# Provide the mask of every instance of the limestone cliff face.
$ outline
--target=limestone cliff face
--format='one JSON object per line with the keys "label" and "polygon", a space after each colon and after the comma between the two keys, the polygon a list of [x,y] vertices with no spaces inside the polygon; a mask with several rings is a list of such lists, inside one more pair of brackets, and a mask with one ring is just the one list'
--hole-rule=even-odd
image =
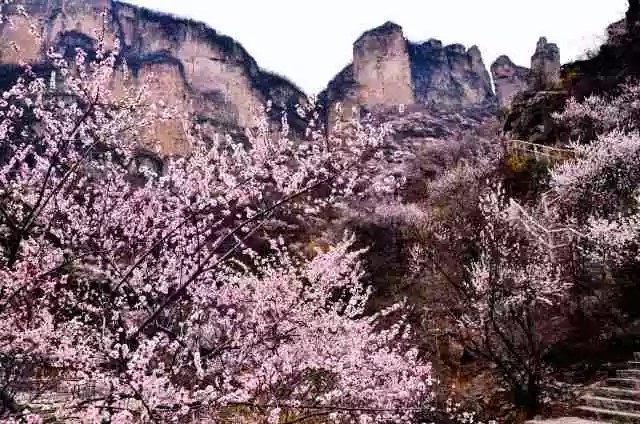
{"label": "limestone cliff face", "polygon": [[319,96],[319,101],[322,107],[321,112],[324,121],[328,128],[334,128],[336,124],[342,121],[347,122],[352,119],[359,119],[359,90],[355,79],[353,65],[349,64],[339,73],[330,82],[327,87]]}
{"label": "limestone cliff face", "polygon": [[[170,105],[178,105],[200,122],[208,123],[215,129],[241,132],[242,128],[253,128],[264,113],[264,107],[269,100],[274,104],[269,116],[274,123],[285,110],[293,127],[303,124],[294,112],[295,104],[308,101],[303,92],[284,78],[263,71],[239,43],[198,22],[182,19],[112,0],[29,0],[26,5],[28,15],[45,24],[33,34],[28,29],[26,19],[14,16],[14,26],[0,25],[0,80],[9,81],[19,60],[34,64],[44,64],[46,50],[51,47],[73,53],[76,46],[89,50],[95,48],[103,26],[102,11],[107,10],[103,37],[108,47],[116,39],[120,40],[122,55],[138,81],[149,81],[153,100],[161,100]],[[180,152],[185,146],[180,122],[149,130],[160,140],[165,153]],[[14,42],[18,48],[17,53],[13,46]]]}
{"label": "limestone cliff face", "polygon": [[406,40],[403,35],[401,26],[388,22],[383,25],[370,31],[365,32],[353,45],[353,68],[354,78],[358,88],[358,103],[366,107],[382,105],[387,106],[415,103],[411,82],[411,74],[410,63]]}
{"label": "limestone cliff face", "polygon": [[497,58],[491,66],[491,71],[494,81],[497,100],[500,107],[509,107],[515,95],[527,89],[530,69],[514,64],[508,56],[502,55]]}
{"label": "limestone cliff face", "polygon": [[531,58],[531,64],[530,68],[515,65],[508,56],[503,55],[497,58],[491,66],[491,71],[494,82],[497,99],[500,107],[510,107],[516,95],[528,91],[542,91],[557,88],[560,83],[560,52],[558,46],[553,43],[549,43],[545,37],[541,37],[537,42],[536,49]]}
{"label": "limestone cliff face", "polygon": [[360,114],[360,109],[371,110],[388,109],[398,105],[420,104],[462,108],[474,108],[479,105],[492,109],[495,104],[495,97],[492,90],[490,77],[477,46],[467,49],[459,44],[444,46],[437,39],[418,44],[407,41],[400,26],[388,21],[381,26],[366,32],[353,44],[353,61],[331,80],[319,97],[329,129],[337,120],[352,118],[354,106],[356,115]]}
{"label": "limestone cliff face", "polygon": [[410,43],[409,47],[412,71],[412,79],[414,92],[419,103],[431,103],[444,104],[448,106],[468,106],[482,104],[487,102],[491,103],[494,99],[490,77],[477,46],[466,49],[462,44],[454,44],[445,46],[438,40],[432,40],[419,44]]}
{"label": "limestone cliff face", "polygon": [[558,46],[553,43],[549,43],[545,37],[541,37],[537,42],[536,49],[531,59],[531,72],[529,86],[535,90],[542,90],[551,88],[557,85],[560,81],[560,52]]}
{"label": "limestone cliff face", "polygon": [[541,37],[531,58],[531,69],[516,67],[519,77],[510,80],[501,76],[501,71],[505,70],[504,63],[511,62],[508,58],[497,61],[492,67],[499,100],[503,106],[507,106],[503,129],[510,133],[512,137],[544,144],[556,143],[564,137],[563,130],[552,117],[553,113],[561,111],[565,104],[568,94],[567,90],[561,85],[560,72],[560,54],[557,45],[547,42],[546,37]]}

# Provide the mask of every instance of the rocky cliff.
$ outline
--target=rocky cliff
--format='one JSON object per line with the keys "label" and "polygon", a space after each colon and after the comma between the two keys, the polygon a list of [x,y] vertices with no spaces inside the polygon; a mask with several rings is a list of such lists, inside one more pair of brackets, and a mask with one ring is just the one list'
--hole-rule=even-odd
{"label": "rocky cliff", "polygon": [[640,74],[640,18],[637,14],[635,2],[631,2],[625,18],[612,24],[607,27],[607,40],[590,57],[565,64],[561,68],[561,75],[567,86],[571,95],[580,100],[592,94],[608,96],[616,94],[621,84],[630,80],[636,80]]}
{"label": "rocky cliff", "polygon": [[423,104],[434,103],[444,104],[448,106],[472,106],[488,103],[493,103],[495,99],[492,91],[490,77],[482,59],[480,51],[475,45],[467,49],[462,44],[454,44],[445,46],[438,40],[432,39],[421,44],[409,43],[409,56],[411,65],[413,89],[418,102]]}
{"label": "rocky cliff", "polygon": [[365,33],[353,43],[353,62],[334,77],[318,97],[330,129],[336,122],[359,114],[361,109],[368,110],[409,104],[440,105],[461,110],[470,109],[477,110],[477,106],[483,106],[490,110],[494,108],[496,100],[492,90],[490,77],[477,46],[467,49],[459,44],[443,46],[439,40],[431,40],[421,43],[413,43],[404,38],[401,26],[388,22]]}
{"label": "rocky cliff", "polygon": [[357,87],[358,103],[366,107],[379,106],[377,105],[389,106],[414,103],[414,94],[411,84],[412,74],[407,42],[403,35],[402,28],[394,23],[388,22],[381,26],[366,32],[353,44],[353,75]]}
{"label": "rocky cliff", "polygon": [[503,55],[497,58],[491,66],[491,72],[494,82],[498,105],[502,108],[510,107],[516,95],[526,91],[541,91],[556,88],[560,83],[560,52],[558,46],[553,43],[549,43],[545,37],[541,37],[537,43],[535,51],[531,58],[530,69],[514,64],[508,56]]}
{"label": "rocky cliff", "polygon": [[[635,80],[640,73],[640,19],[637,9],[639,2],[629,2],[629,9],[625,18],[608,26],[606,41],[586,59],[574,61],[563,65],[557,70],[557,51],[552,45],[545,54],[533,55],[556,63],[551,66],[538,64],[538,69],[548,70],[552,81],[560,79],[561,85],[555,89],[541,91],[529,90],[517,95],[504,123],[504,130],[509,131],[513,137],[540,143],[551,144],[563,143],[569,140],[570,130],[552,118],[552,113],[561,111],[569,97],[575,97],[579,102],[589,95],[612,96],[618,95],[622,83]],[[590,138],[586,137],[581,142],[589,142]],[[539,43],[541,47],[545,44]]]}
{"label": "rocky cliff", "polygon": [[491,66],[491,72],[494,81],[497,100],[500,107],[508,107],[511,103],[514,97],[519,93],[527,89],[530,69],[514,64],[508,56],[502,55],[497,58]]}
{"label": "rocky cliff", "polygon": [[[184,110],[196,121],[218,132],[228,132],[242,137],[244,129],[255,127],[258,120],[265,117],[276,126],[284,112],[293,130],[302,133],[307,122],[295,113],[295,105],[309,101],[302,91],[283,77],[264,71],[240,44],[201,23],[164,14],[112,0],[24,0],[28,16],[40,23],[31,31],[29,19],[16,14],[10,18],[13,24],[0,23],[0,85],[7,86],[19,73],[18,63],[24,61],[45,72],[47,68],[45,53],[50,47],[73,55],[76,46],[91,51],[102,36],[107,45],[120,40],[122,54],[137,81],[148,82],[153,99]],[[459,44],[446,45],[434,39],[419,43],[407,41],[399,24],[388,22],[363,34],[353,43],[353,61],[334,77],[319,97],[323,116],[330,129],[339,120],[346,120],[371,110],[412,104],[446,109],[445,113],[459,113],[474,118],[495,110],[497,105],[508,106],[516,94],[534,87],[555,85],[559,80],[559,50],[541,37],[529,69],[515,65],[504,55],[490,67],[497,91],[493,93],[490,77],[477,46],[466,48]],[[149,140],[160,141],[164,154],[178,153],[187,148],[182,123],[175,120],[149,129]],[[267,103],[273,104],[269,112],[263,110]]]}
{"label": "rocky cliff", "polygon": [[[492,68],[500,106],[504,108],[504,131],[509,132],[511,137],[541,144],[556,144],[565,137],[563,130],[552,117],[553,113],[563,109],[568,96],[560,76],[561,67],[559,50],[556,44],[549,43],[545,37],[541,37],[537,43],[535,51],[531,58],[531,69],[514,66],[507,57],[503,56],[500,63],[493,63]],[[510,66],[515,67],[512,78],[508,78],[504,75]]]}
{"label": "rocky cliff", "polygon": [[[270,100],[273,106],[267,118],[276,123],[284,110],[293,128],[301,128],[306,124],[295,114],[295,105],[304,103],[308,100],[302,91],[284,78],[261,70],[255,61],[239,43],[201,23],[164,14],[112,0],[30,0],[25,2],[28,17],[44,24],[29,31],[29,20],[17,15],[12,16],[13,25],[0,24],[0,81],[5,84],[15,77],[18,62],[23,61],[40,67],[45,66],[45,52],[51,47],[73,54],[75,46],[90,50],[95,47],[103,26],[102,12],[106,11],[103,37],[108,47],[116,39],[120,40],[122,56],[131,68],[133,75],[141,81],[152,74],[151,97],[171,105],[178,105],[190,113],[193,118],[210,125],[217,131],[228,131],[242,133],[242,129],[255,127],[258,119],[264,116],[264,107]],[[183,151],[185,141],[181,123],[175,122],[167,127],[151,129],[153,136],[158,138],[166,154]]]}
{"label": "rocky cliff", "polygon": [[560,81],[560,52],[558,46],[553,43],[549,43],[545,37],[541,37],[537,42],[536,49],[531,59],[531,65],[529,87],[535,90],[543,90],[556,87]]}
{"label": "rocky cliff", "polygon": [[348,121],[352,119],[359,119],[360,114],[359,105],[359,91],[357,83],[355,79],[353,64],[349,64],[332,79],[325,90],[319,94],[320,115],[328,128],[334,128],[338,121]]}

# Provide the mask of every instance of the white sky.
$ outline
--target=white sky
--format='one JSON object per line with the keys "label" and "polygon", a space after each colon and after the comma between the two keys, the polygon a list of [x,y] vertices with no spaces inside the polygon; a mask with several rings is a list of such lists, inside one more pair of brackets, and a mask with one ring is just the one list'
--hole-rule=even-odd
{"label": "white sky", "polygon": [[386,0],[126,0],[127,2],[205,22],[217,31],[230,36],[241,43],[256,60],[261,68],[286,76],[309,94],[316,94],[323,89],[332,77],[351,61],[353,43],[361,33],[390,20],[402,26],[406,37],[412,41],[422,41],[431,38],[440,39],[444,44],[459,43],[469,47],[475,43],[480,49],[487,68],[500,54],[507,54],[516,64],[528,67],[537,39],[542,35],[559,46],[563,63],[579,56],[587,49],[597,46],[604,36],[604,30],[608,24],[622,18],[627,6],[626,0]]}

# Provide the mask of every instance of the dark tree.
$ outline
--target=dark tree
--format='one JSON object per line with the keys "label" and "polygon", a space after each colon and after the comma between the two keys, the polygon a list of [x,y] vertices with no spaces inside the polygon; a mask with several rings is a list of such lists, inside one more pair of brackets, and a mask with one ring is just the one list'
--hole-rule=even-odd
{"label": "dark tree", "polygon": [[640,18],[640,0],[629,0],[629,5],[628,9],[626,13],[626,23],[628,28],[630,32],[634,30],[635,25]]}

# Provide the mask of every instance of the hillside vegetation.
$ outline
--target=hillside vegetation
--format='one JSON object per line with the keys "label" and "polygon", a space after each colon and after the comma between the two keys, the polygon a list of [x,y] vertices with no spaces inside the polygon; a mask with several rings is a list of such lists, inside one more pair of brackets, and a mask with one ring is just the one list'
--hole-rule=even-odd
{"label": "hillside vegetation", "polygon": [[[548,116],[562,130],[572,154],[551,160],[508,149],[510,138],[486,112],[468,115],[435,106],[379,110],[327,133],[313,105],[299,105],[297,112],[310,125],[305,135],[290,130],[286,112],[276,129],[264,112],[258,126],[238,139],[213,133],[179,108],[156,101],[145,84],[111,84],[117,78],[131,78],[117,43],[69,52],[48,51],[45,75],[26,65],[0,98],[0,423],[366,423],[417,422],[458,423],[521,422],[532,417],[564,415],[575,401],[577,388],[602,376],[604,363],[627,360],[640,346],[640,284],[640,83],[637,79],[638,2],[632,0],[626,22],[593,59],[565,66],[576,71],[566,87],[567,99]],[[149,145],[148,127],[169,120],[181,124],[190,149],[160,160],[162,145]]]}

